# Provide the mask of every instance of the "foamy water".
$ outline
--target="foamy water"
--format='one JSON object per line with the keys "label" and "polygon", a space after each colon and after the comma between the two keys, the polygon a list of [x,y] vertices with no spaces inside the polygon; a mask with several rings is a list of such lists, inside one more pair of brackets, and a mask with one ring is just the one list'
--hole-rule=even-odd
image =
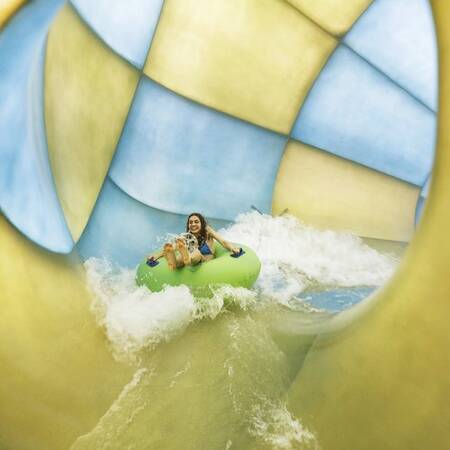
{"label": "foamy water", "polygon": [[302,424],[298,419],[294,418],[288,410],[286,404],[279,402],[268,402],[264,405],[258,404],[252,408],[252,422],[249,430],[252,435],[261,440],[272,448],[282,450],[292,450],[296,449],[309,450],[320,450],[320,446],[315,435]]}
{"label": "foamy water", "polygon": [[225,302],[233,302],[240,305],[244,309],[256,301],[256,292],[242,288],[236,288],[229,286],[224,286],[216,290],[212,298],[208,299],[195,299],[187,286],[168,287],[160,292],[151,292],[145,287],[138,287],[135,282],[135,271],[118,267],[103,259],[91,258],[85,263],[89,286],[95,295],[91,308],[96,317],[99,324],[104,327],[109,340],[112,345],[115,356],[119,359],[128,358],[138,353],[143,347],[152,347],[160,342],[167,341],[182,332],[191,322],[205,318],[215,318],[222,310]]}
{"label": "foamy water", "polygon": [[168,287],[160,293],[152,293],[145,287],[137,287],[134,280],[136,271],[118,267],[105,260],[92,258],[85,262],[89,285],[95,296],[92,308],[99,322],[105,329],[117,357],[135,354],[144,347],[151,347],[180,333],[192,322],[204,318],[214,318],[222,312],[225,303],[233,303],[244,309],[270,302],[291,306],[294,300],[308,310],[308,293],[312,289],[326,289],[331,287],[380,286],[388,280],[398,264],[397,258],[377,252],[368,246],[358,237],[351,234],[331,231],[321,231],[305,225],[292,216],[273,217],[253,212],[238,216],[235,224],[219,231],[227,240],[246,245],[254,249],[261,261],[261,271],[258,281],[251,290],[224,286],[216,291],[212,299],[196,299],[186,286]]}
{"label": "foamy water", "polygon": [[301,223],[298,219],[290,215],[274,217],[253,212],[238,217],[235,224],[221,232],[226,239],[248,245],[256,251],[262,263],[261,274],[255,286],[265,295],[273,297],[279,302],[285,303],[291,298],[312,287],[330,287],[379,286],[388,281],[399,261],[391,256],[382,254],[366,245],[359,237],[352,234],[327,230],[322,231]]}

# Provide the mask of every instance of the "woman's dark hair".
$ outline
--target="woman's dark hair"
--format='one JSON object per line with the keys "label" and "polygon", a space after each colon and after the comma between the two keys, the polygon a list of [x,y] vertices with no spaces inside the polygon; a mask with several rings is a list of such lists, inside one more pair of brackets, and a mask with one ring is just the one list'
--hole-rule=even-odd
{"label": "woman's dark hair", "polygon": [[200,247],[206,242],[207,238],[207,230],[206,232],[207,223],[206,219],[199,213],[194,212],[189,215],[187,219],[186,226],[186,232],[189,232],[189,221],[191,217],[196,216],[199,218],[201,224],[201,228],[199,234],[197,238],[199,247]]}

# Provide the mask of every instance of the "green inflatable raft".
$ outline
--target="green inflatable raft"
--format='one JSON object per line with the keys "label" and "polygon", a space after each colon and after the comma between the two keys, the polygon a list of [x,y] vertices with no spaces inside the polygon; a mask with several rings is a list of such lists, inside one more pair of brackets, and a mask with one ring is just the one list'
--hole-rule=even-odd
{"label": "green inflatable raft", "polygon": [[180,285],[185,285],[189,286],[195,295],[201,295],[208,296],[212,294],[211,287],[226,284],[237,287],[241,287],[250,288],[254,283],[258,277],[261,265],[257,256],[253,250],[245,246],[239,245],[243,251],[241,256],[235,257],[220,245],[215,243],[216,257],[212,260],[193,266],[189,266],[177,269],[173,271],[169,270],[165,258],[160,258],[157,265],[152,267],[147,264],[147,260],[142,261],[137,270],[136,279],[136,284],[147,286],[151,291],[156,292],[161,291],[165,285],[177,286]]}

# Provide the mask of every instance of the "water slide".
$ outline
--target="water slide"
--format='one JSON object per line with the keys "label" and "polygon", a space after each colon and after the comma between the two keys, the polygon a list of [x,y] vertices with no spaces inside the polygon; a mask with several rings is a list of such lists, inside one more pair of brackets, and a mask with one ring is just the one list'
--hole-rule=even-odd
{"label": "water slide", "polygon": [[[0,5],[0,256],[0,449],[290,449],[444,449],[449,441],[449,335],[446,325],[450,287],[447,274],[450,255],[447,167],[450,163],[447,145],[447,60],[450,35],[445,26],[450,10],[443,2],[368,0],[306,2],[302,0],[207,1],[203,0],[134,0],[130,2],[38,0],[31,2],[4,0]],[[145,294],[131,286],[133,269],[147,248],[157,245],[160,234],[183,229],[186,213],[201,210],[215,228],[232,227],[237,215],[258,209],[237,223],[234,233],[265,235],[282,221],[278,237],[291,226],[286,214],[303,220],[301,248],[314,237],[326,255],[325,242],[354,249],[341,232],[359,236],[376,246],[408,246],[396,273],[380,289],[350,309],[326,317],[277,307],[246,312],[252,293],[221,293],[218,305],[229,297],[238,298],[239,308],[227,314],[197,306],[186,290],[168,290],[144,305]],[[175,330],[167,325],[175,316],[184,326]],[[125,309],[112,301],[126,295]],[[151,333],[139,334],[156,317]],[[121,267],[118,275],[109,263]]]}

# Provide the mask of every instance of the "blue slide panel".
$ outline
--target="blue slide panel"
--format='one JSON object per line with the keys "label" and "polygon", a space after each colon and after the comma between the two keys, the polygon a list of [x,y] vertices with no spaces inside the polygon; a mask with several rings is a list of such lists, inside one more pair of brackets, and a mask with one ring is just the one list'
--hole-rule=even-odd
{"label": "blue slide panel", "polygon": [[249,210],[252,204],[265,213],[270,211],[274,184],[287,137],[253,125],[195,103],[184,98],[143,77],[140,83],[110,170],[110,176],[118,186],[135,199],[155,208],[180,214],[187,214],[194,210],[211,217],[232,220],[240,213]]}
{"label": "blue slide panel", "polygon": [[[174,214],[149,207],[130,197],[119,188],[107,177],[89,222],[75,248],[83,259],[91,257],[105,258],[124,267],[134,268],[143,257],[155,249],[161,247],[168,235],[184,232],[187,216]],[[225,226],[230,222],[207,219],[213,228],[219,229]]]}
{"label": "blue slide panel", "polygon": [[406,92],[348,48],[341,45],[337,49],[317,79],[302,108],[292,130],[293,138],[418,186],[422,186],[432,166],[436,133],[436,115]]}
{"label": "blue slide panel", "polygon": [[3,213],[19,230],[36,243],[52,251],[63,253],[71,252],[73,241],[66,224],[56,192],[48,158],[43,109],[43,81],[46,37],[49,25],[59,8],[63,4],[63,0],[36,0],[24,6],[0,33],[0,160],[0,205]]}
{"label": "blue slide panel", "polygon": [[147,54],[158,22],[163,0],[70,0],[79,14],[110,48],[138,68],[142,68],[145,63]]}
{"label": "blue slide panel", "polygon": [[344,42],[354,50],[433,110],[436,111],[437,105],[438,77],[437,44],[433,19],[430,5],[428,0],[376,0],[361,17],[345,37]]}

